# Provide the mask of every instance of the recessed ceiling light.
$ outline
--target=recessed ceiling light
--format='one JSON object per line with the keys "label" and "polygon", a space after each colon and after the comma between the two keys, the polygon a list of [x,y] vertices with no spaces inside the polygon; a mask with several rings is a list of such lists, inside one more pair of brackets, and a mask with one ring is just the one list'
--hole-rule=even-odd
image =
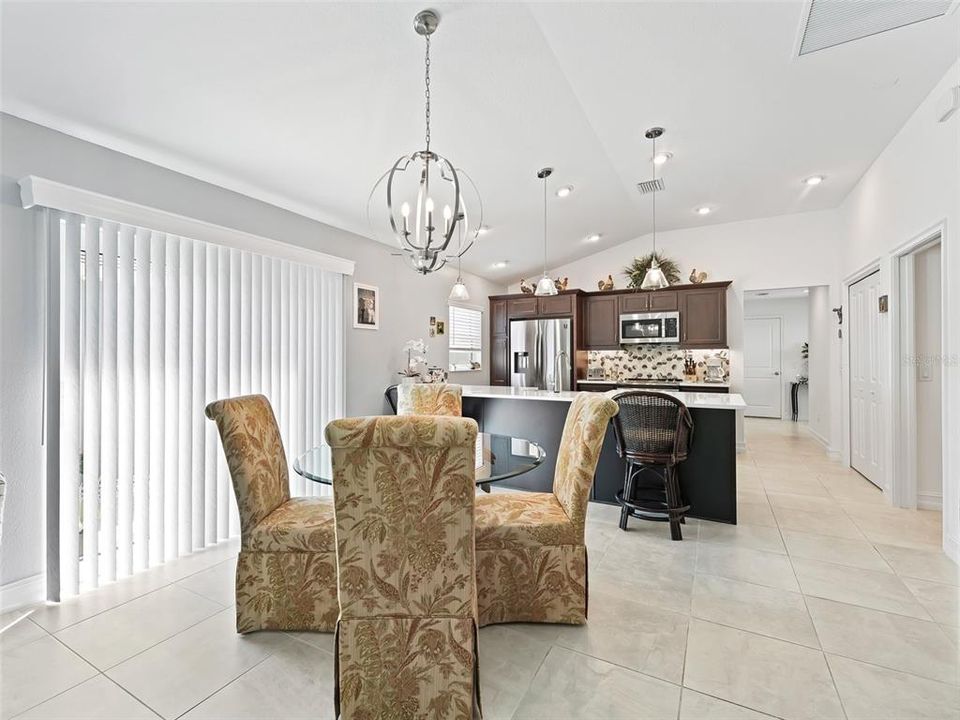
{"label": "recessed ceiling light", "polygon": [[699,215],[706,215],[710,214],[711,210],[710,206],[701,206],[696,208],[695,212]]}
{"label": "recessed ceiling light", "polygon": [[484,235],[490,232],[490,227],[486,225],[481,225],[477,232],[480,236]]}
{"label": "recessed ceiling light", "polygon": [[825,179],[823,175],[814,175],[809,177],[808,177],[803,181],[806,185],[811,186],[815,186],[820,184]]}
{"label": "recessed ceiling light", "polygon": [[593,243],[598,242],[601,237],[601,235],[597,233],[589,234],[585,239],[586,242]]}
{"label": "recessed ceiling light", "polygon": [[574,189],[572,185],[566,185],[557,189],[556,194],[558,198],[564,198],[568,196],[572,193]]}
{"label": "recessed ceiling light", "polygon": [[653,163],[657,165],[663,165],[673,157],[672,153],[668,152],[662,152],[653,157]]}
{"label": "recessed ceiling light", "polygon": [[501,261],[494,262],[492,267],[496,269],[501,269],[507,267],[508,263],[508,261],[505,260]]}

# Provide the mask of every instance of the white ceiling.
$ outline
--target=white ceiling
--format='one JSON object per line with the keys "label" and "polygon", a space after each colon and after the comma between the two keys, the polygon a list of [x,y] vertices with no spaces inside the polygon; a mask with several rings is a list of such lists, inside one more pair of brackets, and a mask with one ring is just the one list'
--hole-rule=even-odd
{"label": "white ceiling", "polygon": [[[534,174],[543,165],[555,166],[554,185],[574,184],[570,198],[550,198],[550,265],[558,265],[650,231],[650,196],[639,196],[634,183],[650,176],[650,150],[642,131],[656,123],[667,128],[661,146],[675,156],[662,170],[667,190],[658,196],[658,229],[669,229],[836,207],[956,57],[960,12],[798,58],[794,55],[804,0],[773,2],[439,4],[442,23],[433,43],[433,146],[471,174],[483,196],[489,233],[465,259],[465,269],[502,281],[537,271],[542,258],[541,188]],[[422,144],[422,39],[412,31],[412,17],[425,3],[209,3],[2,3],[2,109],[368,236],[364,207],[372,184],[397,156]],[[814,189],[800,180],[817,172],[828,178]],[[705,203],[715,210],[704,218],[692,211]],[[604,236],[595,245],[583,242],[594,231]],[[492,269],[496,260],[509,260],[507,269]]]}

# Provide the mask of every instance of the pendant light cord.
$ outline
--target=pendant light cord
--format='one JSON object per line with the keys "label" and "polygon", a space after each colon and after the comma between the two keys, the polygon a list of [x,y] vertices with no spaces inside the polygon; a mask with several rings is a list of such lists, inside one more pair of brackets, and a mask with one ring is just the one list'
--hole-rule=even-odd
{"label": "pendant light cord", "polygon": [[426,49],[425,54],[425,139],[426,149],[429,153],[430,147],[431,135],[430,130],[431,108],[431,95],[430,86],[431,82],[430,73],[430,35],[426,35],[425,38]]}
{"label": "pendant light cord", "polygon": [[657,256],[656,253],[656,196],[657,192],[656,177],[656,137],[652,137],[653,147],[653,159],[652,163],[653,167],[653,182],[652,205],[653,233],[653,255],[652,262],[656,261]]}
{"label": "pendant light cord", "polygon": [[543,277],[547,276],[546,270],[547,250],[547,178],[544,176],[543,183],[544,211],[544,246],[543,269]]}

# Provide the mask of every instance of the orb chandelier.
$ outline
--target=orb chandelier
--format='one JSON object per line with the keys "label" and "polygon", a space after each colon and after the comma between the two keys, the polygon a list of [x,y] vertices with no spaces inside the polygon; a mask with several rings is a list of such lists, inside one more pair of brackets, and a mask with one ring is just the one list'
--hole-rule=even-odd
{"label": "orb chandelier", "polygon": [[[439,25],[439,16],[433,10],[425,10],[415,15],[414,30],[425,39],[424,83],[425,115],[424,149],[400,157],[377,181],[368,199],[367,216],[374,233],[395,239],[405,259],[416,272],[426,274],[439,270],[451,259],[459,258],[471,248],[478,235],[482,222],[482,205],[475,185],[466,173],[431,148],[431,107],[430,48],[431,36]],[[459,234],[460,239],[455,248],[451,247],[451,240]]]}

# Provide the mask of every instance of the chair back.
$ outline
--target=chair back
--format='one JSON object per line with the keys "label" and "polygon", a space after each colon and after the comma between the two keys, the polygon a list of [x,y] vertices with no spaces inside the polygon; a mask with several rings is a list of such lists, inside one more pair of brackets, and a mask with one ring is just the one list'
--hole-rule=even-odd
{"label": "chair back", "polygon": [[401,384],[398,388],[398,415],[462,416],[462,390],[460,385],[441,383],[418,383],[416,384]]}
{"label": "chair back", "polygon": [[609,420],[617,414],[617,405],[602,394],[585,392],[577,396],[571,405],[566,418],[556,463],[553,491],[567,515],[576,526],[583,528],[590,491]]}
{"label": "chair back", "polygon": [[452,707],[456,716],[470,716],[478,690],[476,671],[476,595],[474,539],[475,451],[477,424],[470,418],[404,416],[353,418],[332,421],[324,431],[332,456],[340,613],[336,643],[336,712],[344,718],[393,716],[403,707],[405,716],[433,715],[437,707]]}
{"label": "chair back", "polygon": [[216,422],[233,485],[240,516],[242,542],[246,543],[250,530],[270,513],[290,498],[287,461],[279,429],[269,401],[262,395],[251,395],[214,401],[206,406],[206,416]]}
{"label": "chair back", "polygon": [[637,390],[619,393],[612,398],[619,407],[619,412],[614,421],[614,426],[620,455],[644,462],[659,464],[674,464],[686,459],[693,431],[693,421],[688,409],[683,402],[671,395],[654,391]]}

